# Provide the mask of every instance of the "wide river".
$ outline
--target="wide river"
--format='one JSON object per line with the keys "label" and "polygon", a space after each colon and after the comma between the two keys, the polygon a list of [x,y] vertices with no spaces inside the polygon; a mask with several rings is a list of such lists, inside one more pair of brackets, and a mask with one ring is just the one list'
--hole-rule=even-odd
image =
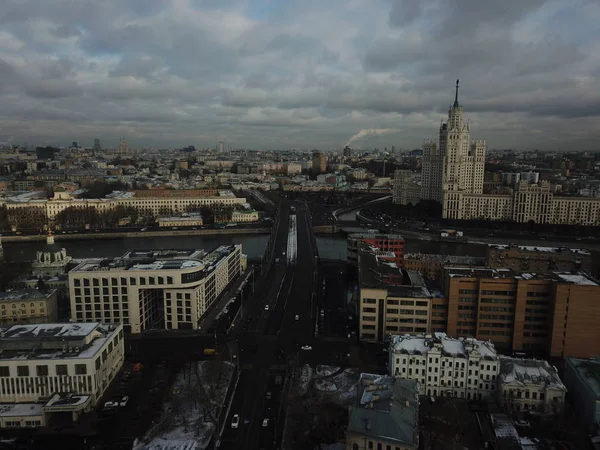
{"label": "wide river", "polygon": [[[263,254],[269,235],[214,235],[212,236],[169,236],[137,238],[124,238],[108,240],[57,240],[57,244],[66,249],[68,255],[75,258],[96,257],[111,257],[120,256],[128,250],[136,249],[173,248],[200,248],[211,249],[219,245],[242,244],[244,252],[252,259],[258,259]],[[407,238],[405,252],[436,253],[454,255],[484,256],[486,248],[482,245],[449,242],[441,242],[423,241]],[[6,261],[30,261],[35,259],[37,251],[43,248],[45,244],[40,242],[17,242],[13,243],[3,243]],[[346,260],[346,239],[340,235],[330,237],[317,237],[317,243],[321,259],[332,260]]]}

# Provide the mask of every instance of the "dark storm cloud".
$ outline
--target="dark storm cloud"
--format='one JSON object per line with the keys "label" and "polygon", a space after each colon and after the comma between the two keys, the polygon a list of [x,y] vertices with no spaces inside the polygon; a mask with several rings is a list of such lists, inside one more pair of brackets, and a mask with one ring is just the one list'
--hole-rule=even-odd
{"label": "dark storm cloud", "polygon": [[326,3],[316,0],[257,0],[135,0],[71,1],[6,0],[0,4],[0,98],[1,142],[14,135],[16,140],[68,142],[76,140],[90,143],[94,136],[107,140],[126,131],[134,145],[212,145],[222,139],[239,146],[339,147],[361,128],[395,128],[400,133],[379,138],[410,149],[433,134],[452,99],[454,80],[461,78],[460,100],[480,135],[485,135],[492,147],[583,145],[592,148],[600,137],[596,123],[600,115],[599,48],[597,36],[600,7],[596,0],[508,0],[493,2],[474,0],[331,0]]}

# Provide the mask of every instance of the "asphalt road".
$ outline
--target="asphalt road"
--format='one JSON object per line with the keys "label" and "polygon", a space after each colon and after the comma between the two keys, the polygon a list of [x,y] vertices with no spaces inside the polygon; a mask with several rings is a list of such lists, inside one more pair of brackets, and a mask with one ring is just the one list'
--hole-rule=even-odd
{"label": "asphalt road", "polygon": [[[282,436],[285,414],[285,400],[292,369],[314,354],[322,353],[314,346],[314,331],[316,312],[316,298],[313,294],[318,274],[318,265],[315,258],[316,252],[308,215],[302,205],[294,203],[297,227],[297,256],[295,261],[289,261],[284,252],[288,251],[288,226],[290,219],[290,203],[284,202],[281,207],[281,225],[276,238],[274,255],[280,259],[279,264],[274,263],[266,278],[265,289],[262,295],[255,295],[253,305],[247,305],[246,331],[242,331],[235,336],[239,349],[240,381],[233,399],[225,431],[221,439],[220,449],[277,449]],[[229,425],[234,414],[240,415],[240,425],[236,430]],[[309,352],[300,348],[307,345],[313,347]]]}

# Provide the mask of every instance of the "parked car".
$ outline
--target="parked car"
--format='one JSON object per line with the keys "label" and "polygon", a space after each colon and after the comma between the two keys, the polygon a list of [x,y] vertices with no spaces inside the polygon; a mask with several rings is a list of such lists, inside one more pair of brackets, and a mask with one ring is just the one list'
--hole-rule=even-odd
{"label": "parked car", "polygon": [[518,419],[514,421],[515,426],[523,428],[529,428],[530,426],[530,422],[525,420],[519,419]]}
{"label": "parked car", "polygon": [[295,315],[295,321],[298,321],[299,319],[299,315]]}
{"label": "parked car", "polygon": [[232,417],[231,427],[234,428],[238,428],[239,424],[240,418],[238,414],[234,414],[233,419]]}
{"label": "parked car", "polygon": [[113,401],[108,401],[104,403],[104,408],[107,409],[115,408],[119,406],[119,402]]}
{"label": "parked car", "polygon": [[128,404],[129,398],[128,396],[123,396],[119,402],[119,406],[122,407],[124,407]]}
{"label": "parked car", "polygon": [[266,397],[267,400],[271,400],[272,396],[271,392],[269,392],[271,391],[267,392]]}
{"label": "parked car", "polygon": [[305,345],[300,348],[303,350],[308,351],[312,350],[312,347],[307,345]]}
{"label": "parked car", "polygon": [[265,418],[262,423],[262,427],[268,427],[269,423],[269,419],[267,418]]}

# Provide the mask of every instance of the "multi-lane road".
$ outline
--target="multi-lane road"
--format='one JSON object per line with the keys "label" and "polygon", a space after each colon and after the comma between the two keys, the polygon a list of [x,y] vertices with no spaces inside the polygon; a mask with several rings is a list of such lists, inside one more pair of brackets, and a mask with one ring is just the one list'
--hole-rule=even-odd
{"label": "multi-lane road", "polygon": [[[316,342],[314,337],[317,309],[315,292],[318,282],[318,260],[308,216],[302,205],[283,202],[280,208],[280,226],[275,239],[272,264],[265,280],[263,292],[256,292],[252,304],[246,306],[244,330],[233,337],[237,344],[240,380],[233,398],[220,443],[221,449],[262,449],[269,450],[279,448],[284,427],[286,396],[290,387],[292,370],[302,363],[315,359],[321,362],[330,362],[331,347]],[[347,351],[345,343],[334,343],[335,352],[342,354]],[[234,413],[239,415],[240,423],[236,429],[230,425]],[[308,345],[312,350],[303,350]]]}

